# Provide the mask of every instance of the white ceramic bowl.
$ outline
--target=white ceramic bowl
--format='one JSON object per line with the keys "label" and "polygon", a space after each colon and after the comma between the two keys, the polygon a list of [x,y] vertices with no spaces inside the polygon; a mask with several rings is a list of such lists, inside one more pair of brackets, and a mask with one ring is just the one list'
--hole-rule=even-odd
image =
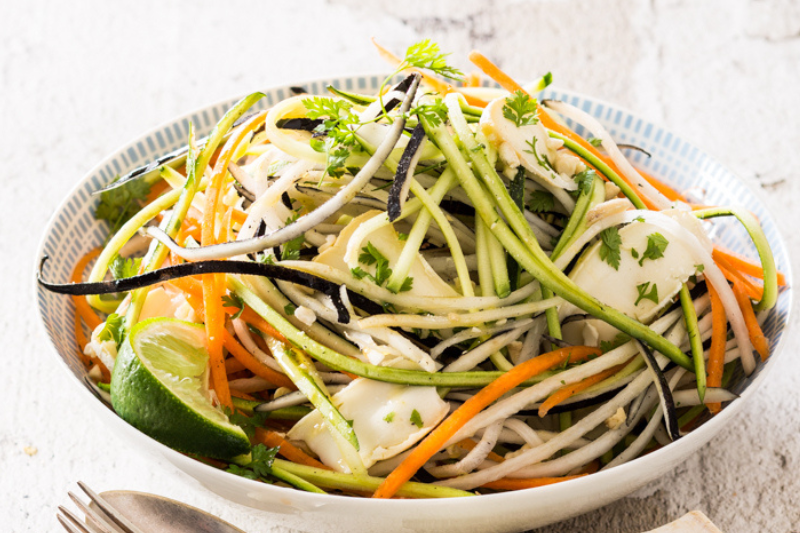
{"label": "white ceramic bowl", "polygon": [[[210,467],[173,451],[125,423],[90,391],[86,372],[76,355],[73,327],[74,307],[70,298],[38,289],[38,300],[42,321],[58,356],[59,363],[74,377],[75,388],[94,412],[127,441],[164,458],[214,492],[234,502],[265,511],[286,524],[303,530],[365,532],[435,530],[439,532],[517,531],[542,526],[601,507],[665,474],[711,439],[726,424],[730,423],[768,374],[784,344],[782,337],[791,307],[791,289],[784,290],[764,326],[774,352],[749,378],[738,381],[733,390],[741,395],[719,414],[689,435],[672,444],[622,466],[558,484],[521,491],[450,500],[376,500],[313,494],[251,481]],[[789,275],[788,254],[769,211],[757,194],[712,158],[682,138],[620,108],[582,95],[548,89],[544,97],[565,100],[598,118],[619,142],[633,143],[651,152],[651,159],[636,151],[632,155],[635,164],[681,190],[693,187],[706,190],[706,203],[744,205],[759,217],[773,249],[779,269]],[[107,228],[92,217],[96,200],[90,194],[114,178],[185,143],[190,120],[201,135],[207,133],[235,100],[228,100],[199,110],[161,125],[106,157],[81,180],[55,212],[43,236],[38,255],[50,255],[45,277],[57,281],[66,281],[73,266],[83,254],[103,242]],[[310,93],[323,94],[327,84],[354,91],[375,92],[384,77],[375,75],[319,80],[302,84]],[[755,255],[745,232],[732,222],[717,222],[721,229],[714,238],[728,248],[751,256]],[[287,85],[267,90],[260,106],[267,107],[291,95]]]}

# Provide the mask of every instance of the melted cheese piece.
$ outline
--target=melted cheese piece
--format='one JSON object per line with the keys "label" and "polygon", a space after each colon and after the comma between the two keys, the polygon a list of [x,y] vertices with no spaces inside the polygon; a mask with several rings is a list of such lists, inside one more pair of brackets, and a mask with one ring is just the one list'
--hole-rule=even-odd
{"label": "melted cheese piece", "polygon": [[[435,387],[414,387],[380,382],[359,377],[331,398],[346,420],[351,420],[360,446],[359,454],[365,466],[370,467],[378,461],[393,457],[409,448],[419,441],[445,417],[449,410],[449,405],[438,396]],[[304,417],[290,430],[287,436],[291,440],[303,441],[320,459],[323,463],[341,472],[350,472],[324,418],[315,410]],[[412,413],[416,410],[422,423],[421,428],[412,422]]]}
{"label": "melted cheese piece", "polygon": [[[444,282],[421,255],[417,254],[408,275],[413,278],[413,284],[411,290],[403,294],[426,297],[436,296],[449,297],[460,296],[451,286]],[[344,259],[349,240],[360,224],[380,214],[380,211],[372,210],[355,218],[341,231],[334,244],[318,255],[313,261],[350,273],[350,268]],[[397,261],[401,254],[405,243],[401,240],[390,224],[372,232],[363,242],[364,247],[369,241],[389,262],[390,268],[394,268]],[[365,270],[372,273],[375,267],[360,265]]]}
{"label": "melted cheese piece", "polygon": [[[644,259],[641,266],[639,262],[647,248],[648,236],[661,230],[657,226],[644,222],[634,222],[619,230],[621,240],[619,269],[615,269],[600,257],[600,239],[583,254],[580,260],[569,276],[577,285],[605,304],[645,324],[651,322],[662,309],[671,303],[683,284],[697,271],[692,252],[676,239],[670,240],[660,259]],[[640,299],[637,286],[650,282],[645,292],[649,293],[654,284],[657,288],[657,303],[645,298]],[[576,307],[566,304],[560,311],[561,318],[580,312]],[[608,333],[617,331],[609,325],[610,331],[600,330],[600,339],[609,340]],[[638,258],[632,256],[631,250],[637,250]]]}

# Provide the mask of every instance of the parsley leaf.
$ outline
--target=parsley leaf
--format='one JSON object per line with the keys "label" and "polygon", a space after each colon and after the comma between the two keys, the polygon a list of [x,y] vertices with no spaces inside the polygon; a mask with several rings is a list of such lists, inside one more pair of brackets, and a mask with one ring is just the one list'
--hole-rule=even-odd
{"label": "parsley leaf", "polygon": [[[95,219],[108,221],[111,236],[115,233],[131,218],[140,211],[143,203],[150,191],[150,186],[144,179],[134,179],[114,189],[104,191],[100,195],[100,200],[94,212]],[[115,181],[119,180],[118,176]]]}
{"label": "parsley leaf", "polygon": [[395,416],[395,413],[393,412],[389,412],[383,419],[385,422],[390,423],[392,422]]}
{"label": "parsley leaf", "polygon": [[368,242],[366,246],[362,248],[362,253],[359,255],[358,262],[367,265],[371,265],[376,263],[385,262],[389,262],[374,246],[371,242]]}
{"label": "parsley leaf", "polygon": [[643,253],[638,265],[642,266],[645,259],[649,259],[654,260],[663,257],[663,253],[666,249],[669,243],[669,242],[664,236],[657,232],[655,232],[647,236],[647,249]]}
{"label": "parsley leaf", "polygon": [[[283,244],[281,248],[281,260],[296,260],[300,258],[300,251],[302,248],[305,241],[303,234],[301,234]],[[286,220],[285,227],[296,221],[298,215],[294,215]]]}
{"label": "parsley leaf", "polygon": [[287,315],[292,316],[294,315],[297,308],[294,304],[290,303],[289,303],[284,306],[284,311]]}
{"label": "parsley leaf", "polygon": [[358,267],[351,268],[351,272],[353,276],[357,279],[362,279],[367,276],[369,276],[369,274],[360,267],[356,266]]}
{"label": "parsley leaf", "polygon": [[410,418],[410,422],[413,424],[418,428],[422,428],[424,424],[420,414],[416,409],[413,409]]}
{"label": "parsley leaf", "polygon": [[252,456],[252,461],[247,466],[260,476],[265,477],[271,473],[271,468],[279,449],[278,447],[267,448],[264,444],[258,444],[253,447],[251,452]]}
{"label": "parsley leaf", "polygon": [[549,212],[553,210],[555,204],[553,195],[546,191],[536,190],[531,193],[529,207],[530,211],[536,213]]}
{"label": "parsley leaf", "polygon": [[236,319],[240,317],[244,309],[244,302],[238,295],[234,294],[227,294],[222,296],[223,307],[239,309],[234,315],[230,316],[232,320]]}
{"label": "parsley leaf", "polygon": [[336,100],[325,97],[311,97],[303,100],[303,104],[307,111],[307,116],[312,119],[324,119],[322,124],[316,128],[314,132],[324,134],[328,137],[324,140],[312,138],[309,145],[316,151],[326,154],[326,168],[323,176],[341,177],[345,172],[345,163],[356,142],[355,132],[348,126],[361,124],[359,116],[352,111],[352,103],[346,100]]}
{"label": "parsley leaf", "polygon": [[533,125],[538,123],[537,113],[538,109],[537,102],[524,92],[517,90],[510,96],[505,98],[505,103],[502,109],[504,118],[515,123],[516,127],[520,127],[529,125]]}
{"label": "parsley leaf", "polygon": [[109,270],[114,278],[117,280],[132,277],[138,274],[142,259],[140,258],[123,258],[117,254],[109,265]]}
{"label": "parsley leaf", "polygon": [[446,59],[449,54],[442,53],[438,44],[428,39],[426,39],[410,46],[407,50],[401,68],[405,65],[416,67],[422,69],[429,70],[441,76],[459,81],[463,79],[463,73],[457,69],[447,65]]}
{"label": "parsley leaf", "polygon": [[638,259],[639,258],[639,254],[637,250],[633,248],[631,250],[631,255],[634,259]]}
{"label": "parsley leaf", "polygon": [[399,290],[399,292],[406,292],[411,290],[412,288],[413,282],[413,278],[409,276],[407,277],[406,277],[401,286]]}
{"label": "parsley leaf", "polygon": [[646,299],[658,304],[658,297],[657,286],[654,282],[651,288],[651,282],[646,282],[637,286],[638,297],[636,300],[634,305],[637,306],[642,299]]}
{"label": "parsley leaf", "polygon": [[599,251],[600,258],[611,266],[616,270],[619,270],[620,256],[620,246],[622,242],[617,229],[614,227],[609,227],[601,232],[601,245]]}
{"label": "parsley leaf", "polygon": [[111,313],[108,317],[102,329],[98,335],[98,339],[102,341],[109,341],[113,340],[118,346],[122,343],[122,338],[123,330],[122,326],[124,317],[115,313]]}

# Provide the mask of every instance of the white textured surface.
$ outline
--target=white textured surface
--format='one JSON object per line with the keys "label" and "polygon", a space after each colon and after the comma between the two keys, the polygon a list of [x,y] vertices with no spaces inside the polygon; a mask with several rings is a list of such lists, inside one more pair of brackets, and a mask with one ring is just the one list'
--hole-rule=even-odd
{"label": "white textured surface", "polygon": [[[32,303],[32,279],[36,241],[50,213],[76,181],[107,152],[162,121],[206,103],[265,86],[332,74],[373,71],[385,68],[367,42],[372,34],[397,51],[424,35],[438,40],[462,68],[468,51],[476,46],[519,79],[551,70],[557,83],[625,106],[688,137],[731,166],[769,199],[785,228],[794,263],[800,265],[800,237],[796,231],[800,201],[800,117],[796,100],[800,77],[800,4],[794,0],[651,1],[509,1],[449,0],[435,3],[424,0],[303,2],[141,2],[20,2],[6,7],[0,20],[0,295],[0,337],[4,345],[0,378],[0,530],[19,532],[56,531],[55,510],[80,478],[98,490],[125,489],[149,491],[182,500],[221,516],[248,531],[284,531],[267,520],[196,487],[189,478],[140,455],[81,412],[66,373],[56,366]],[[793,334],[780,366],[734,426],[665,479],[608,507],[541,531],[635,532],[654,528],[699,507],[725,532],[789,531],[800,522],[800,398],[796,388],[798,336]],[[38,448],[36,455],[26,455],[25,447]]]}

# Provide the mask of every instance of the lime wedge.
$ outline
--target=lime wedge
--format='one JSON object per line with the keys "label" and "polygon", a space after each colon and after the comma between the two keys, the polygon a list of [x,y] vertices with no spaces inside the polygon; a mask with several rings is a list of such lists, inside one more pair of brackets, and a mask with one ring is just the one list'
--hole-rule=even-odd
{"label": "lime wedge", "polygon": [[222,459],[230,459],[249,452],[251,444],[241,427],[231,423],[223,412],[212,405],[208,388],[208,355],[204,326],[169,318],[153,318],[139,323],[134,327],[121,347],[114,366],[111,382],[111,398],[114,409],[125,421],[160,442],[178,451]]}

